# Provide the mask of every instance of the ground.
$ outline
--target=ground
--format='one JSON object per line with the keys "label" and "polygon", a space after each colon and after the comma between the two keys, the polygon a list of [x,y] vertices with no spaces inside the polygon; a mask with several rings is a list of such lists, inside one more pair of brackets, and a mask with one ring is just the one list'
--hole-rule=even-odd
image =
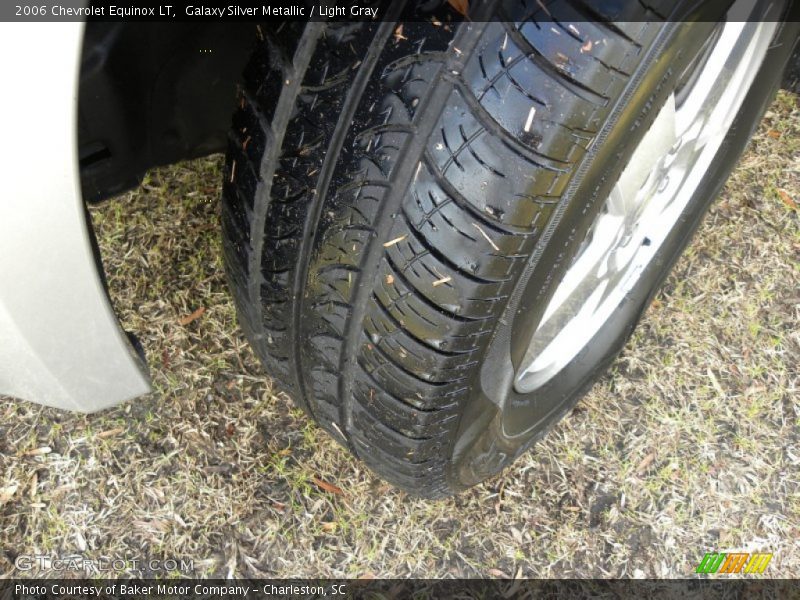
{"label": "ground", "polygon": [[273,388],[239,331],[221,265],[218,215],[221,157],[211,157],[150,172],[141,187],[92,209],[114,302],[126,328],[140,336],[151,366],[155,393],[94,416],[70,414],[0,397],[0,575],[20,575],[14,559],[25,554],[115,559],[192,559],[195,575],[368,577],[411,576],[675,577],[691,574],[705,552],[733,550],[774,552],[766,575],[800,578],[800,374],[800,221],[800,99],[783,91],[767,114],[749,150],[692,244],[610,371],[567,418],[501,476],[452,499],[435,502],[416,500],[382,483],[293,407],[290,399]]}

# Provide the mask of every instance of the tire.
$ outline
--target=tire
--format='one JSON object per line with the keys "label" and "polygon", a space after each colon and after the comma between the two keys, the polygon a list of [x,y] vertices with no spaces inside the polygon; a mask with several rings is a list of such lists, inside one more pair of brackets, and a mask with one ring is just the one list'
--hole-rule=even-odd
{"label": "tire", "polygon": [[541,5],[531,2],[478,3],[469,23],[445,26],[437,22],[389,23],[287,23],[277,28],[263,27],[243,78],[242,95],[234,116],[224,176],[222,218],[225,263],[242,328],[267,371],[318,424],[383,478],[416,496],[439,497],[460,491],[500,472],[572,407],[619,351],[738,158],[773,92],[798,32],[788,25],[775,28],[783,43],[773,43],[734,122],[697,189],[619,306],[566,364],[536,390],[521,394],[513,381],[553,295],[581,250],[628,162],[714,31],[714,23],[663,21],[642,3],[632,2],[624,15],[608,15],[577,0],[548,2],[555,21],[542,28],[526,21]]}

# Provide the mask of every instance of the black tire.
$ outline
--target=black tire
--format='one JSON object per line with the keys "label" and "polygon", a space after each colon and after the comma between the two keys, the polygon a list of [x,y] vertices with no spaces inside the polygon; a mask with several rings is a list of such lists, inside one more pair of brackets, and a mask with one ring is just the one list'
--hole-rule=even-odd
{"label": "black tire", "polygon": [[[518,24],[541,6],[530,2],[475,3],[471,22],[450,26],[434,23],[287,23],[278,29],[260,28],[258,44],[245,72],[241,102],[234,116],[224,179],[222,219],[226,265],[242,327],[268,372],[319,424],[382,477],[413,494],[432,497],[453,493],[498,473],[572,407],[616,355],[738,157],[774,89],[796,32],[780,32],[791,43],[773,48],[718,159],[683,220],[630,297],[581,354],[537,394],[549,404],[545,415],[520,435],[507,435],[502,416],[510,402],[523,405],[532,398],[509,398],[509,371],[519,360],[520,341],[534,329],[548,299],[626,161],[712,25],[665,22],[639,2],[629,3],[626,15],[604,15],[597,1],[591,9],[578,0],[549,2],[547,7],[559,22],[540,27]],[[560,24],[582,22],[574,31]]]}

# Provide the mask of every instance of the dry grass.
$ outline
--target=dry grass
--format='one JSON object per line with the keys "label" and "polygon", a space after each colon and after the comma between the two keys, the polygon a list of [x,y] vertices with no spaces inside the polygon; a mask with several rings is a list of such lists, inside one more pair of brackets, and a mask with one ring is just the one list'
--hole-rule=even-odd
{"label": "dry grass", "polygon": [[[349,576],[680,576],[690,574],[706,550],[743,549],[775,552],[768,574],[800,577],[800,415],[797,366],[800,355],[800,232],[796,202],[800,202],[800,115],[797,97],[783,92],[770,110],[750,150],[691,247],[612,370],[567,419],[501,477],[450,500],[431,502],[414,500],[382,483],[294,409],[288,397],[275,393],[240,334],[221,268],[217,218],[220,159],[214,157],[151,172],[140,188],[92,210],[115,302],[126,328],[139,334],[146,349],[157,391],[150,396],[93,416],[72,415],[14,400],[0,400],[0,573],[13,573],[17,554],[80,555],[92,558],[192,558],[200,575]],[[342,488],[342,495],[321,489],[314,477]],[[184,326],[180,320],[202,307],[206,312]]]}

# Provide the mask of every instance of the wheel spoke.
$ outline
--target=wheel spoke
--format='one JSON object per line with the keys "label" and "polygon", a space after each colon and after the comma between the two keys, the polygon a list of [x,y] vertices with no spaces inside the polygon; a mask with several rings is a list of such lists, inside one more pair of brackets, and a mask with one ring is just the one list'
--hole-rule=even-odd
{"label": "wheel spoke", "polygon": [[675,144],[677,139],[675,128],[675,99],[673,93],[667,100],[654,122],[637,147],[626,168],[621,175],[615,187],[623,201],[623,210],[620,214],[629,216],[631,212],[636,210],[640,204],[648,199],[645,184],[657,170],[658,165],[663,162],[663,157],[668,154]]}

